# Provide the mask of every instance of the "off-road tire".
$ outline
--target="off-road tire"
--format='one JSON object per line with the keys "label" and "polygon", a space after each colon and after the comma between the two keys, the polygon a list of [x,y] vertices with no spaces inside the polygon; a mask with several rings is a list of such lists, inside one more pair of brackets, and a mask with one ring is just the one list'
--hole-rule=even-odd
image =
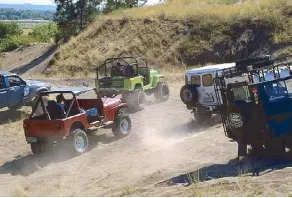
{"label": "off-road tire", "polygon": [[196,104],[198,99],[198,92],[195,86],[193,85],[185,85],[181,88],[180,93],[180,95],[181,101],[185,104],[189,106],[192,106]]}
{"label": "off-road tire", "polygon": [[39,155],[45,153],[45,152],[49,152],[51,150],[52,146],[48,144],[50,143],[47,142],[40,142],[36,143],[32,143],[30,144],[32,153],[35,155]]}
{"label": "off-road tire", "polygon": [[131,112],[134,112],[139,111],[144,109],[145,97],[145,93],[141,90],[134,90],[133,92],[127,95],[123,96],[122,101],[126,101],[124,102],[128,104],[128,107]]}
{"label": "off-road tire", "polygon": [[87,135],[84,130],[80,129],[74,129],[71,133],[69,140],[73,151],[76,155],[80,155],[88,151],[89,141]]}
{"label": "off-road tire", "polygon": [[265,150],[262,144],[255,142],[251,142],[251,153],[249,153],[253,156],[257,156],[255,157],[259,156],[262,156],[265,152]]}
{"label": "off-road tire", "polygon": [[160,102],[164,102],[168,100],[169,99],[170,91],[169,86],[164,82],[162,83],[158,83],[156,88],[154,94],[155,99]]}
{"label": "off-road tire", "polygon": [[211,119],[212,115],[212,112],[203,112],[197,113],[199,112],[194,112],[194,116],[195,120],[199,123],[201,123],[210,119]]}
{"label": "off-road tire", "polygon": [[285,145],[284,141],[277,139],[272,139],[274,140],[267,141],[265,145],[266,151],[268,155],[272,155],[272,156],[276,155],[280,155],[285,153]]}
{"label": "off-road tire", "polygon": [[132,125],[131,120],[128,114],[121,110],[119,110],[115,117],[113,126],[112,131],[115,137],[120,138],[126,137],[127,136],[131,133]]}

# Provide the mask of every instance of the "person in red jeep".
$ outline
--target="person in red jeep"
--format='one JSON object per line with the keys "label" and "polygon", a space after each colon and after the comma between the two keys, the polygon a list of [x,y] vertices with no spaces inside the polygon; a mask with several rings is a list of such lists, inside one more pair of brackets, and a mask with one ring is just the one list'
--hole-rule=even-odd
{"label": "person in red jeep", "polygon": [[[56,101],[57,101],[56,105],[57,105],[61,108],[64,113],[65,114],[66,114],[65,107],[65,101],[66,101],[63,95],[61,94],[60,94],[56,96]],[[83,108],[79,107],[80,112],[82,112],[83,113],[84,111],[87,116],[91,116],[95,117],[98,116],[99,118],[99,114],[97,108],[91,108],[85,111]]]}

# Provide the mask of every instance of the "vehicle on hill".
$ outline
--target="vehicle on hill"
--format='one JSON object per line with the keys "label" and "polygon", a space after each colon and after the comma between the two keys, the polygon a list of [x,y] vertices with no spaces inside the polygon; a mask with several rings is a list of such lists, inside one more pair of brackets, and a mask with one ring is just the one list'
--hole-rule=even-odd
{"label": "vehicle on hill", "polygon": [[32,105],[32,103],[36,101],[36,97],[38,93],[44,91],[48,91],[51,89],[51,85],[47,83],[45,83],[38,81],[28,80],[24,80],[16,74],[8,72],[0,71],[0,108],[8,107],[9,109],[14,110],[18,109],[25,105]]}
{"label": "vehicle on hill", "polygon": [[81,154],[87,151],[89,143],[88,139],[88,135],[92,135],[90,129],[94,128],[96,130],[104,128],[111,128],[114,135],[119,138],[129,135],[131,131],[131,119],[122,109],[128,106],[119,99],[113,98],[101,98],[96,89],[86,87],[80,88],[61,88],[50,91],[40,93],[37,101],[29,118],[23,121],[23,126],[25,134],[26,140],[31,146],[31,149],[34,154],[39,154],[45,151],[49,151],[55,144],[68,144],[73,152],[77,154]]}
{"label": "vehicle on hill", "polygon": [[[216,98],[219,103],[221,116],[226,136],[238,142],[238,156],[246,156],[247,152],[247,145],[251,145],[253,152],[257,154],[261,153],[265,151],[270,154],[279,154],[285,152],[285,147],[292,148],[292,62],[290,59],[292,56],[281,57],[255,62],[250,64],[246,63],[230,68],[224,69],[216,72],[215,82],[214,87],[216,91]],[[230,83],[226,83],[229,78],[246,77],[246,81],[241,81]]]}
{"label": "vehicle on hill", "polygon": [[[189,70],[185,71],[185,85],[183,85],[180,91],[180,96],[181,100],[186,106],[187,110],[192,110],[191,113],[193,113],[195,120],[199,123],[207,120],[211,118],[213,114],[219,114],[219,108],[218,101],[216,97],[214,86],[214,79],[215,75],[218,70],[226,69],[234,67],[237,65],[242,65],[244,62],[249,64],[261,60],[265,60],[269,59],[268,55],[267,57],[259,57],[250,59],[242,60],[232,63],[228,63],[212,65],[205,66],[200,68],[196,68]],[[246,77],[237,76],[236,78],[230,78],[226,80],[226,84],[238,81],[242,81],[247,80]]]}
{"label": "vehicle on hill", "polygon": [[163,102],[168,100],[170,92],[169,88],[163,75],[161,75],[159,71],[155,69],[150,69],[146,59],[142,57],[120,57],[116,58],[110,58],[106,59],[103,65],[97,67],[97,72],[96,87],[99,92],[102,96],[114,97],[120,94],[122,95],[122,100],[128,104],[130,108],[135,109],[142,109],[142,106],[145,101],[145,94],[148,95],[154,94],[156,100]]}

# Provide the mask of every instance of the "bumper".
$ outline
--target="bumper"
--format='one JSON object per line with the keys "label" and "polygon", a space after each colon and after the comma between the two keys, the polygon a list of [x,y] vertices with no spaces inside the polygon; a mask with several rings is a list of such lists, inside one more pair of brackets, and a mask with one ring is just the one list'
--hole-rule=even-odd
{"label": "bumper", "polygon": [[188,111],[189,110],[194,110],[192,111],[197,112],[208,111],[215,112],[219,111],[219,107],[217,106],[194,106],[196,107],[192,106],[187,106]]}

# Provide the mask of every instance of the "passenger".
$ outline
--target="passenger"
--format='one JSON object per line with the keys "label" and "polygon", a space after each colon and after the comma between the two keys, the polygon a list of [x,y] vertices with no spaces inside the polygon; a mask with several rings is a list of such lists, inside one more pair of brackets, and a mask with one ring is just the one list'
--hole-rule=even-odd
{"label": "passenger", "polygon": [[[39,101],[37,107],[35,111],[34,116],[40,116],[45,114],[45,112],[43,110],[41,103],[41,101]],[[49,97],[47,96],[42,96],[42,99],[41,99],[43,102],[45,109],[48,105]]]}
{"label": "passenger", "polygon": [[65,100],[64,96],[61,94],[60,94],[56,96],[56,101],[57,103],[56,104],[60,107],[61,107],[62,110],[65,114],[65,103],[64,105]]}

